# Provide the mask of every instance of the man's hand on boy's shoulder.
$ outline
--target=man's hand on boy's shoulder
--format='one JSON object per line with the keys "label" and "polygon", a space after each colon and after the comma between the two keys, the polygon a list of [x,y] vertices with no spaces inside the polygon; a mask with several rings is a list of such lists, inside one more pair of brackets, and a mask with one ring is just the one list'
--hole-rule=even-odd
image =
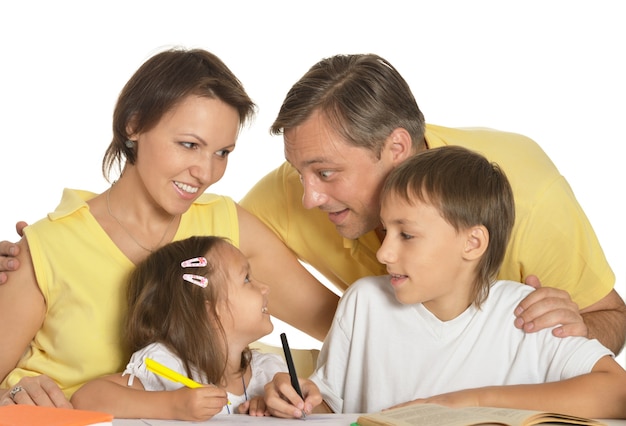
{"label": "man's hand on boy's shoulder", "polygon": [[542,287],[538,277],[531,275],[525,280],[525,284],[534,287],[536,290],[528,295],[518,306],[515,311],[515,326],[527,332],[533,332],[560,325],[553,330],[553,334],[558,337],[573,336],[588,336],[588,328],[584,321],[577,304],[573,302],[568,292],[557,288],[547,287]]}

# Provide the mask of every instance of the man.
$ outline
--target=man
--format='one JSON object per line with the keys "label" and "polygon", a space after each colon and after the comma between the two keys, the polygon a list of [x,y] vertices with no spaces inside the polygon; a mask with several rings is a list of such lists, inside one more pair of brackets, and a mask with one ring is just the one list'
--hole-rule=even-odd
{"label": "man", "polygon": [[[342,291],[362,276],[386,274],[385,267],[375,259],[385,231],[380,226],[379,191],[388,173],[408,157],[421,150],[444,145],[460,145],[479,152],[501,165],[511,182],[515,194],[517,219],[499,277],[539,286],[538,276],[546,287],[532,293],[516,310],[516,325],[529,332],[558,324],[554,332],[557,336],[582,335],[598,339],[616,354],[622,349],[626,334],[626,306],[614,288],[615,278],[590,224],[566,181],[543,151],[531,140],[520,135],[484,129],[452,129],[426,124],[407,83],[391,64],[377,55],[338,55],[316,63],[290,90],[271,129],[273,134],[284,136],[286,163],[264,177],[242,200],[240,204],[264,221],[302,261],[311,265]],[[299,288],[295,285],[289,288],[272,288],[273,306],[286,305],[297,315],[298,309],[288,303]]]}

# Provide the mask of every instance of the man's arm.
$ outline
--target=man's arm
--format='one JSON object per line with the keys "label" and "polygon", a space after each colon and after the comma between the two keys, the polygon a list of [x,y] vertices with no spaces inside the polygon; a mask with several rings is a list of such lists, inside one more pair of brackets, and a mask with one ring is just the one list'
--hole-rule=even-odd
{"label": "man's arm", "polygon": [[614,289],[607,295],[597,302],[581,310],[571,299],[566,291],[548,287],[542,287],[537,277],[531,275],[525,283],[538,289],[521,301],[515,312],[516,318],[515,325],[527,332],[531,332],[558,325],[552,332],[556,337],[577,336],[586,336],[598,340],[617,355],[622,349],[626,340],[626,306],[623,300]]}
{"label": "man's arm", "polygon": [[626,338],[626,306],[623,300],[614,289],[609,294],[599,301],[581,311],[585,323],[589,330],[588,337],[597,339],[617,355],[623,349]]}

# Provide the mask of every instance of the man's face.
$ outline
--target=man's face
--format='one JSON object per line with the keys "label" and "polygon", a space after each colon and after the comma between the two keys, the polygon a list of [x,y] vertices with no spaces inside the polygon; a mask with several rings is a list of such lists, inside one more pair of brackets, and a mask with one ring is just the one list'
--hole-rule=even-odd
{"label": "man's face", "polygon": [[330,221],[335,225],[338,232],[345,238],[355,239],[379,226],[379,193],[384,180],[393,167],[388,155],[382,155],[379,160],[373,151],[350,144],[333,131],[321,114],[314,112],[311,117],[297,127],[287,130],[284,135],[285,155],[288,162],[298,170],[304,188],[303,205],[307,209],[318,208],[327,213]]}

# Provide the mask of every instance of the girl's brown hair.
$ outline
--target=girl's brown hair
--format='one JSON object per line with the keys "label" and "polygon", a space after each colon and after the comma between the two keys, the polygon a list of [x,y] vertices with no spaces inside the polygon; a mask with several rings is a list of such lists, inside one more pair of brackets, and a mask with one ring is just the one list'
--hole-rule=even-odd
{"label": "girl's brown hair", "polygon": [[[227,359],[227,340],[216,309],[218,302],[227,300],[228,276],[220,250],[230,243],[223,238],[212,236],[195,236],[186,239],[170,243],[157,250],[139,264],[131,275],[128,290],[129,307],[125,325],[125,335],[130,351],[134,352],[152,343],[162,343],[179,356],[190,378],[194,370],[205,375],[208,383],[220,384],[224,375]],[[208,285],[204,288],[184,280],[182,274],[192,274],[208,278]],[[208,260],[205,267],[182,267],[181,262],[203,255]],[[241,363],[242,372],[248,365],[251,357],[249,349],[242,354]]]}

